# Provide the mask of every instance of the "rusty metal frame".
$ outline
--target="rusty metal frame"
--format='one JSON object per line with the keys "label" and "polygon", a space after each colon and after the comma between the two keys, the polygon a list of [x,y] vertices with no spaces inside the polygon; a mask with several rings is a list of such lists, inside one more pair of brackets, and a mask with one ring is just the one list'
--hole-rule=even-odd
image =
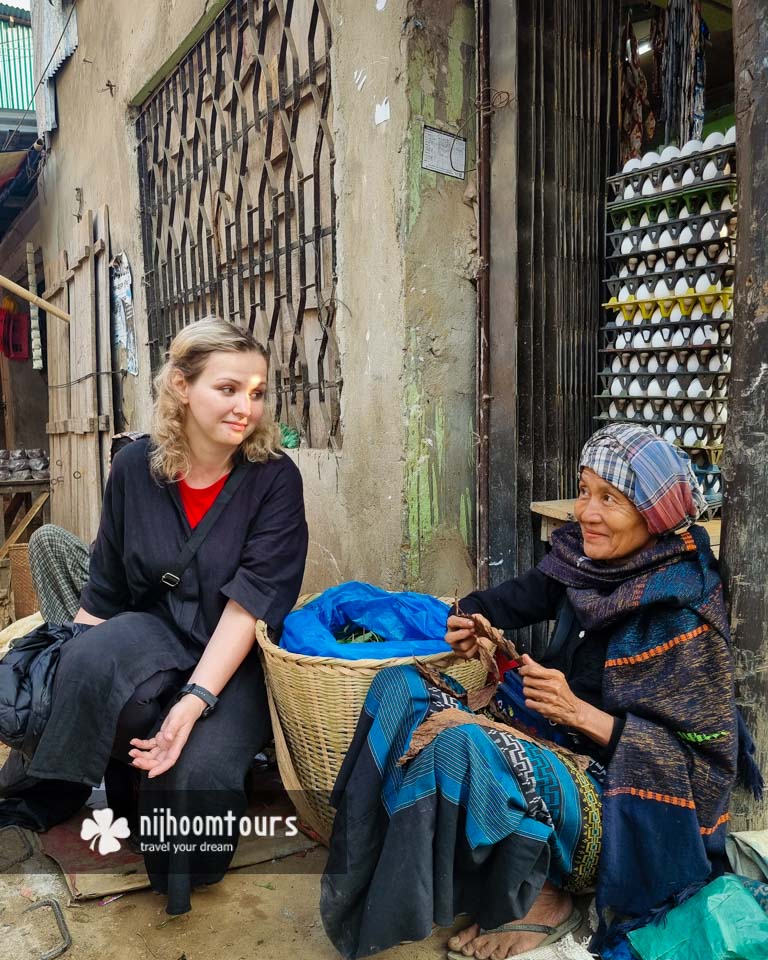
{"label": "rusty metal frame", "polygon": [[171,339],[184,325],[213,313],[253,332],[269,348],[272,402],[277,420],[299,429],[308,446],[339,448],[341,375],[335,333],[337,267],[330,55],[332,25],[323,0],[231,0],[204,35],[142,107],[136,123],[146,292],[153,373],[160,367]]}

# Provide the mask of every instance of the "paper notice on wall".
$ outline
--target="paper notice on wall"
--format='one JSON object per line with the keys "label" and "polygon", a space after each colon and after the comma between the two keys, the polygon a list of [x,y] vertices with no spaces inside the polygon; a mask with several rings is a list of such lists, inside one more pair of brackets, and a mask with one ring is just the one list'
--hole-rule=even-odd
{"label": "paper notice on wall", "polygon": [[130,268],[126,254],[122,252],[115,256],[111,262],[111,302],[113,343],[115,344],[121,367],[134,376],[138,376],[138,363],[132,290],[132,280]]}
{"label": "paper notice on wall", "polygon": [[466,152],[466,139],[425,125],[423,131],[423,147],[422,168],[426,169],[463,180],[465,176]]}

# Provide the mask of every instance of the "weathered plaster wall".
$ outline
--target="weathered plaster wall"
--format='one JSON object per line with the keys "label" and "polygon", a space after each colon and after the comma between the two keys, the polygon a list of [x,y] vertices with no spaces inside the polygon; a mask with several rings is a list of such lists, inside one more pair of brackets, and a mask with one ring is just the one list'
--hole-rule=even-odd
{"label": "weathered plaster wall", "polygon": [[[410,116],[407,165],[402,198],[402,226],[406,293],[404,306],[406,330],[403,397],[404,401],[406,477],[404,512],[405,544],[403,555],[403,578],[413,588],[444,594],[467,590],[474,582],[474,509],[475,328],[476,296],[474,281],[477,268],[474,199],[474,10],[472,2],[443,3],[438,0],[423,0],[412,4],[406,31],[408,39],[408,89]],[[468,138],[465,180],[422,169],[424,124]]]}
{"label": "weathered plaster wall", "polygon": [[[303,448],[291,454],[303,473],[311,539],[305,589],[312,590],[354,577],[397,589],[406,585],[444,593],[470,585],[472,577],[473,469],[474,364],[473,209],[464,199],[468,183],[420,170],[422,121],[453,130],[467,118],[473,96],[471,2],[412,4],[402,0],[329,0],[333,28],[332,61],[339,273],[337,329],[344,386],[342,396],[343,448],[337,453]],[[51,257],[68,242],[76,187],[81,187],[86,208],[109,203],[113,251],[126,250],[133,269],[141,369],[130,424],[139,430],[148,426],[150,403],[134,132],[128,102],[168,60],[208,4],[186,0],[162,5],[136,0],[128,18],[118,0],[79,0],[80,48],[58,75],[59,128],[41,186],[45,251]],[[113,97],[105,87],[108,80],[116,85]]]}

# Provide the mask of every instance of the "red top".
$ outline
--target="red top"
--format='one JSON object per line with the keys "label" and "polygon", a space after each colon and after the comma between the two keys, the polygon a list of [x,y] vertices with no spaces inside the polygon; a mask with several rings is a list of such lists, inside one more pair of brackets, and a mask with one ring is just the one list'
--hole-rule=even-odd
{"label": "red top", "polygon": [[194,529],[205,515],[216,499],[230,474],[226,474],[213,484],[204,488],[191,488],[184,479],[180,479],[178,485],[181,499],[190,527]]}

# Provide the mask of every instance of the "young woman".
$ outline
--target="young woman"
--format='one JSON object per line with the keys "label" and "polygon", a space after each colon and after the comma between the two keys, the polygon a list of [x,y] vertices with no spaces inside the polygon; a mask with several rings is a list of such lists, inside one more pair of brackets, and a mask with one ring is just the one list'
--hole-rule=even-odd
{"label": "young woman", "polygon": [[[130,810],[130,793],[141,770],[138,811],[145,816],[203,817],[206,835],[173,837],[184,849],[158,842],[144,854],[153,888],[168,895],[168,913],[188,912],[192,886],[221,880],[231,860],[237,840],[224,818],[239,818],[245,809],[244,781],[250,762],[270,736],[264,679],[254,644],[257,619],[277,630],[298,597],[308,545],[300,475],[292,461],[278,452],[279,432],[264,407],[269,365],[265,349],[249,334],[221,320],[207,319],[184,328],[171,343],[169,358],[157,377],[153,429],[149,438],[133,442],[115,457],[104,497],[102,517],[76,622],[93,626],[64,645],[55,681],[50,718],[28,770],[30,777],[95,785],[105,776],[108,801],[116,815]],[[223,491],[228,501],[174,586],[162,575],[179,567],[183,547]],[[240,484],[226,483],[235,470]]]}

